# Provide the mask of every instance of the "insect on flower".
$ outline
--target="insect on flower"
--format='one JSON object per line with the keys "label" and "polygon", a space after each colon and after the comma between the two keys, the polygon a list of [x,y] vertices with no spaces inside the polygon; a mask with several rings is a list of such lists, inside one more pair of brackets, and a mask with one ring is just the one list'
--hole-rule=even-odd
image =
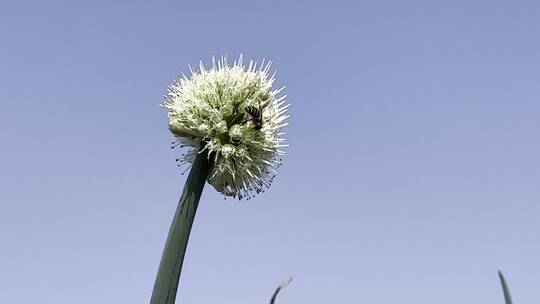
{"label": "insect on flower", "polygon": [[269,74],[271,63],[263,61],[260,65],[251,60],[246,67],[241,56],[230,65],[225,56],[217,60],[213,59],[211,68],[207,69],[201,61],[198,70],[190,67],[191,73],[189,77],[182,74],[169,88],[163,105],[167,108],[169,128],[175,137],[174,146],[185,147],[188,151],[177,159],[180,166],[190,166],[199,152],[207,150],[212,162],[212,167],[207,181],[217,190],[227,196],[248,199],[270,187],[282,162],[283,148],[287,146],[281,129],[287,125],[287,108],[286,95],[278,96],[284,88],[274,89],[275,73]]}
{"label": "insect on flower", "polygon": [[245,110],[251,117],[252,118],[247,120],[247,121],[251,120],[253,122],[255,131],[256,130],[260,130],[262,127],[263,121],[262,114],[262,110],[259,104],[259,107],[250,106],[246,106]]}

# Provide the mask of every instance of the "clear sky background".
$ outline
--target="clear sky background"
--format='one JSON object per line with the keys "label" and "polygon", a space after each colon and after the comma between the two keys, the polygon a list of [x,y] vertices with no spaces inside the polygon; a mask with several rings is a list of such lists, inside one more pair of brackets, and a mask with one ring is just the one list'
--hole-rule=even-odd
{"label": "clear sky background", "polygon": [[210,185],[205,189],[190,240],[178,297],[179,303],[267,303],[276,286],[292,275],[293,283],[279,295],[278,303],[426,303],[504,303],[496,272],[500,268],[505,272],[516,303],[538,303],[540,294],[540,5],[535,1],[338,1],[1,1],[0,8],[0,303],[55,303],[148,303],[163,246],[185,179],[176,168],[164,109],[159,107],[168,84],[189,65],[222,54],[274,60],[279,85],[286,85],[293,116],[287,129],[290,148],[273,188],[250,202],[225,201]]}

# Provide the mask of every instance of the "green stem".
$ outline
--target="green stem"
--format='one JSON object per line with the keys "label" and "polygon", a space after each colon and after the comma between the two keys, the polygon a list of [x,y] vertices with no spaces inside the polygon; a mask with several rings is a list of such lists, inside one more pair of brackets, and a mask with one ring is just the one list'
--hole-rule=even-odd
{"label": "green stem", "polygon": [[199,202],[200,197],[210,170],[210,164],[207,151],[202,151],[197,155],[185,184],[167,239],[160,264],[151,299],[150,304],[173,304],[175,301],[181,270],[191,229]]}

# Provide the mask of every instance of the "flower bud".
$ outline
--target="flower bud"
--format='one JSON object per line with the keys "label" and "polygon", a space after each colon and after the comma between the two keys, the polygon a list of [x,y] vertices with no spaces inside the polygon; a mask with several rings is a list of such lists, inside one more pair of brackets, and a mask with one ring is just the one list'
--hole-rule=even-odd
{"label": "flower bud", "polygon": [[242,129],[240,125],[234,125],[230,128],[229,133],[229,135],[231,139],[235,142],[237,142],[241,140],[243,135],[243,133]]}

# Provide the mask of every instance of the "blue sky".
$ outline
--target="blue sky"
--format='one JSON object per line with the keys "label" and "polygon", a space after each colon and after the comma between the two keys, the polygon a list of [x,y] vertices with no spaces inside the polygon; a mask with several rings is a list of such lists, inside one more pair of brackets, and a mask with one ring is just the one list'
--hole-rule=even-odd
{"label": "blue sky", "polygon": [[0,303],[148,303],[165,239],[185,179],[175,166],[164,109],[159,107],[168,84],[190,64],[224,54],[274,60],[279,85],[286,85],[293,117],[287,131],[290,148],[272,189],[248,203],[226,200],[209,186],[205,189],[192,233],[178,295],[180,303],[266,303],[277,285],[292,275],[293,283],[281,293],[277,303],[503,303],[496,270],[504,270],[516,303],[537,303],[540,274],[540,141],[540,5],[532,1],[335,1],[129,1],[3,1],[0,5],[0,135],[2,146],[0,153]]}

